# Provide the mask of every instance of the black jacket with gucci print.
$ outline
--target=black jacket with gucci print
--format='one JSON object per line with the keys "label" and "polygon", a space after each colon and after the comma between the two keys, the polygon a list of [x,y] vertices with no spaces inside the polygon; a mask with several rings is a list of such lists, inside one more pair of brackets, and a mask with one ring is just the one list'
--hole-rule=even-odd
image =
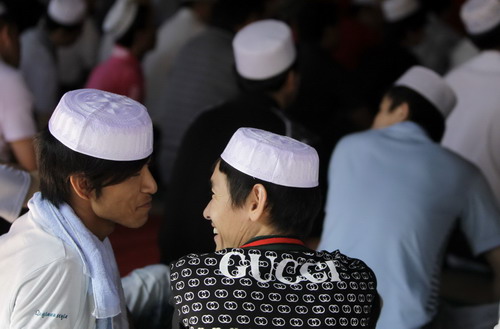
{"label": "black jacket with gucci print", "polygon": [[338,251],[332,252],[305,250],[290,251],[240,248],[234,248],[207,254],[191,254],[171,263],[171,286],[176,315],[181,328],[356,328],[374,328],[380,310],[375,276],[372,270],[360,260],[347,257]]}

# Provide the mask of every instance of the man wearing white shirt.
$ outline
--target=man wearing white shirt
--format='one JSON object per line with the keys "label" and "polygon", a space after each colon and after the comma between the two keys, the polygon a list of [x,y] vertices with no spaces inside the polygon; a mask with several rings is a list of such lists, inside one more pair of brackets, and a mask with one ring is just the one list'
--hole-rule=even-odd
{"label": "man wearing white shirt", "polygon": [[67,92],[61,99],[49,121],[48,126],[37,139],[40,177],[40,192],[35,194],[28,203],[29,211],[13,223],[9,232],[0,237],[0,325],[9,328],[72,328],[76,329],[99,328],[128,328],[126,303],[116,263],[108,237],[117,224],[132,228],[140,227],[147,221],[152,199],[157,187],[156,183],[148,169],[148,163],[153,149],[152,123],[144,106],[126,97],[90,88]]}

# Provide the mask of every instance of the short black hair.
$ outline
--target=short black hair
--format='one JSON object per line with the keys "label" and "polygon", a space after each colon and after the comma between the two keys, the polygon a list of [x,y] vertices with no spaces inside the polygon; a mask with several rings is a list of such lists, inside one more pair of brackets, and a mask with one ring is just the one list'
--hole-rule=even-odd
{"label": "short black hair", "polygon": [[304,237],[308,235],[311,229],[312,225],[320,210],[322,201],[320,187],[308,188],[304,188],[286,187],[268,182],[252,177],[237,170],[228,164],[222,159],[218,159],[219,170],[226,175],[231,198],[232,206],[237,208],[243,205],[255,184],[262,184],[266,190],[267,194],[267,202],[266,207],[270,215],[271,224],[276,228],[279,233],[284,234]]}
{"label": "short black hair", "polygon": [[136,32],[141,30],[147,28],[150,23],[151,25],[152,15],[151,7],[148,5],[142,4],[138,6],[136,15],[132,23],[123,35],[116,40],[116,43],[126,48],[130,48],[133,44]]}
{"label": "short black hair", "polygon": [[486,32],[479,34],[474,35],[472,34],[468,34],[470,40],[481,50],[500,48],[500,23],[497,26],[490,30]]}
{"label": "short black hair", "polygon": [[69,203],[70,199],[70,188],[69,177],[74,174],[81,174],[87,179],[89,190],[95,190],[97,197],[100,197],[102,188],[122,182],[140,171],[145,164],[149,161],[149,157],[140,160],[132,161],[116,161],[100,159],[77,152],[70,149],[64,145],[51,134],[47,127],[36,136],[36,142],[37,156],[40,180],[40,190],[43,198],[58,206],[64,203]]}
{"label": "short black hair", "polygon": [[258,80],[248,79],[241,76],[235,69],[235,73],[237,77],[237,81],[240,89],[246,92],[275,92],[280,90],[284,85],[290,72],[297,72],[297,59],[295,59],[293,63],[286,69],[282,72],[275,76],[262,80]]}
{"label": "short black hair", "polygon": [[441,141],[445,130],[445,118],[441,112],[430,102],[424,97],[412,89],[402,86],[394,86],[384,95],[389,98],[391,102],[389,110],[392,111],[400,105],[407,102],[410,111],[408,120],[412,121],[420,125],[427,133],[432,140],[438,143]]}

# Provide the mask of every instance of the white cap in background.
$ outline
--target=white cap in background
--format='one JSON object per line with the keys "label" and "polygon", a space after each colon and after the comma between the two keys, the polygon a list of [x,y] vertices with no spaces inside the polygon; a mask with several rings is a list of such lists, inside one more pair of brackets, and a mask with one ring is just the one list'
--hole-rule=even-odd
{"label": "white cap in background", "polygon": [[103,29],[105,33],[108,33],[113,36],[115,40],[119,38],[125,34],[132,24],[137,14],[138,10],[139,4],[137,0],[116,0],[112,7],[109,10],[104,20],[103,25]]}
{"label": "white cap in background", "polygon": [[239,128],[233,135],[222,154],[221,157],[224,161],[237,170],[250,176],[275,184],[289,187],[310,188],[318,186],[319,157],[315,149],[310,146],[289,137],[279,135],[263,130],[252,128]]}
{"label": "white cap in background", "polygon": [[460,15],[463,22],[468,33],[473,35],[487,32],[497,26],[500,22],[500,0],[469,0],[464,3],[461,8]]}
{"label": "white cap in background", "polygon": [[416,0],[386,0],[382,2],[382,10],[384,18],[387,22],[392,23],[402,20],[413,14],[419,10],[420,6],[419,2]]}
{"label": "white cap in background", "polygon": [[51,19],[60,24],[67,25],[76,25],[82,23],[85,17],[87,8],[86,4],[84,0],[50,0],[48,7],[48,14]]}
{"label": "white cap in background", "polygon": [[280,74],[290,67],[295,60],[296,56],[296,50],[293,42],[291,30],[284,22],[278,20],[268,19],[255,22],[246,26],[237,33],[233,41],[233,48],[235,59],[237,72],[244,78],[252,80],[264,80]]}
{"label": "white cap in background", "polygon": [[141,104],[127,97],[95,89],[80,89],[67,92],[63,95],[49,121],[49,130],[54,137],[67,147],[77,152],[97,158],[118,161],[130,161],[144,159],[153,153],[153,132],[152,123],[145,107]]}
{"label": "white cap in background", "polygon": [[445,118],[450,113],[455,106],[457,101],[455,93],[442,77],[430,69],[420,66],[413,66],[408,70],[395,82],[394,86],[402,86],[410,88],[421,95],[437,108]]}

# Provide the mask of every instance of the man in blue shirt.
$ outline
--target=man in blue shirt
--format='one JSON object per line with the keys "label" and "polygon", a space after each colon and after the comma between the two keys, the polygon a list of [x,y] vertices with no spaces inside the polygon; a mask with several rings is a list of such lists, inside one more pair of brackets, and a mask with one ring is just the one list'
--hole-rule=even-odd
{"label": "man in blue shirt", "polygon": [[334,151],[329,168],[329,186],[324,227],[319,249],[332,250],[339,249],[350,256],[363,259],[375,272],[383,305],[377,328],[420,328],[431,322],[437,311],[440,272],[444,250],[451,232],[458,220],[475,255],[483,255],[495,270],[500,262],[500,214],[490,189],[483,176],[476,167],[438,144],[444,132],[444,119],[456,102],[454,93],[441,77],[424,67],[413,67],[405,73],[385,95],[371,130],[350,135],[341,140]]}

